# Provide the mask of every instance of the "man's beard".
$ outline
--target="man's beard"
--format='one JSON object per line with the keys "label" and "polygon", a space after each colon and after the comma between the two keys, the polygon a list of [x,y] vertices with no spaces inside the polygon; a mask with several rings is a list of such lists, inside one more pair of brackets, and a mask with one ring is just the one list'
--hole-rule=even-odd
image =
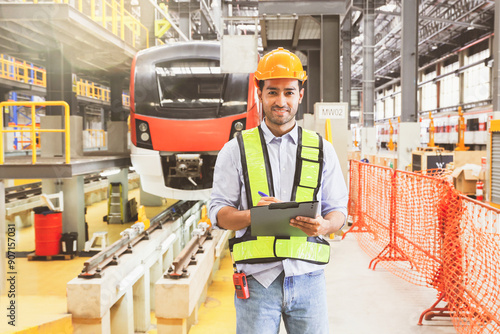
{"label": "man's beard", "polygon": [[[271,107],[271,111],[268,113],[264,113],[266,114],[266,118],[274,124],[278,125],[282,125],[287,123],[291,121],[295,116],[297,112],[292,112],[291,108],[288,106],[286,106],[281,108],[275,107]],[[285,111],[289,113],[286,117],[276,117],[275,113],[273,112],[277,110],[287,110]]]}

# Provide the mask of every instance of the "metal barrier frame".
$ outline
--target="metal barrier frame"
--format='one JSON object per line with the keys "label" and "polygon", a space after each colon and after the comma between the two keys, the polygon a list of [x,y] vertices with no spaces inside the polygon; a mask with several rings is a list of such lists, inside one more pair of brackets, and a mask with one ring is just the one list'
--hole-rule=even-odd
{"label": "metal barrier frame", "polygon": [[[65,163],[69,164],[71,159],[70,154],[70,121],[69,117],[70,113],[70,106],[64,101],[44,101],[36,102],[27,101],[23,102],[0,102],[0,109],[3,114],[3,108],[11,106],[20,106],[31,107],[32,124],[29,130],[4,130],[3,117],[0,117],[0,165],[4,165],[4,133],[15,132],[31,132],[32,164],[36,164],[36,132],[42,133],[43,132],[57,132],[65,134]],[[35,120],[36,118],[36,106],[64,106],[65,129],[37,129]]]}
{"label": "metal barrier frame", "polygon": [[[350,160],[350,183],[349,214],[353,219],[353,224],[347,233],[355,233],[361,248],[372,257],[369,268],[374,269],[378,263],[387,264],[386,269],[395,275],[413,284],[422,285],[436,289],[438,293],[438,300],[420,315],[418,325],[422,325],[422,319],[430,320],[434,317],[451,317],[457,332],[465,334],[480,333],[497,333],[500,326],[498,302],[498,252],[498,242],[500,234],[500,210],[462,194],[455,189],[443,171],[435,173],[431,170],[421,174],[397,170]],[[417,206],[418,211],[430,211],[436,214],[421,219],[411,219],[411,230],[406,232],[402,229],[400,209],[406,206],[407,197],[399,202],[396,192],[402,192],[401,187],[396,187],[396,182],[416,180],[415,184],[426,183],[428,189],[433,189],[437,193],[438,184],[443,186],[439,196],[439,200],[430,207]],[[419,244],[418,240],[412,238],[414,229],[418,229],[420,221],[421,228],[426,221],[432,225],[432,230],[424,230],[427,238],[435,241],[431,244]],[[381,182],[386,193],[385,199],[374,203],[369,200],[379,194],[372,188],[368,189],[367,182],[361,182],[363,178],[369,179],[371,183]],[[423,255],[423,261],[413,262],[412,249]],[[475,239],[489,242],[482,249],[476,244]],[[383,244],[379,243],[381,229],[385,232]],[[401,247],[402,243],[413,248],[406,251]],[[479,257],[480,248],[483,254],[490,254],[485,258]],[[436,306],[442,301],[448,303],[443,307]],[[371,233],[373,237],[362,237],[364,233]],[[381,205],[386,214],[381,216]],[[424,194],[422,189],[413,193]],[[384,248],[379,252],[375,251],[380,247]]]}

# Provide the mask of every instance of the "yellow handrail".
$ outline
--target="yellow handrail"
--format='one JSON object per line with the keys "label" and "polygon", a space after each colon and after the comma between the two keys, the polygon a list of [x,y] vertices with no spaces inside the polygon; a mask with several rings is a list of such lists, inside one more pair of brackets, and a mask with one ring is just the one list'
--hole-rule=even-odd
{"label": "yellow handrail", "polygon": [[[100,22],[104,28],[120,38],[124,41],[126,41],[125,26],[132,32],[132,38],[131,43],[135,48],[136,44],[136,37],[141,35],[141,32],[144,31],[146,44],[147,49],[149,46],[149,31],[135,16],[125,9],[124,1],[122,0],[119,3],[115,0],[108,1],[102,0],[100,6],[96,6],[95,0],[90,0],[90,15],[83,11],[84,7],[88,10],[88,5],[83,3],[83,0],[78,0],[78,4],[70,4],[70,0],[54,0],[55,3],[63,3],[68,4],[82,13],[88,16],[96,22]],[[109,29],[106,22],[111,20],[111,26]],[[39,0],[32,0],[34,4],[38,4]],[[107,15],[111,10],[111,15]],[[106,10],[108,6],[110,10]],[[102,16],[97,17],[96,14]],[[118,32],[119,28],[120,24],[120,32]],[[45,0],[43,3],[47,3]]]}
{"label": "yellow handrail", "polygon": [[[0,78],[35,84],[39,86],[46,87],[46,69],[30,64],[23,60],[17,59],[13,57],[2,54],[0,54]],[[77,95],[95,98],[103,101],[110,102],[110,89],[105,87],[98,86],[93,82],[81,79],[76,82],[77,88]],[[29,71],[33,71],[33,79],[28,75]],[[126,103],[129,97],[124,97],[124,105],[128,105]]]}
{"label": "yellow handrail", "polygon": [[[69,115],[70,109],[68,104],[64,101],[42,101],[36,102],[27,101],[23,102],[0,102],[0,109],[3,113],[3,107],[16,106],[20,106],[31,107],[31,115],[32,123],[29,130],[4,130],[3,117],[0,117],[0,165],[4,164],[4,145],[3,141],[4,133],[15,132],[31,132],[32,161],[32,165],[36,163],[36,132],[65,132],[65,160],[66,164],[70,164],[70,122]],[[36,107],[41,107],[44,106],[64,106],[65,128],[63,129],[37,129],[35,120],[36,118]]]}
{"label": "yellow handrail", "polygon": [[[46,73],[44,69],[22,60],[17,59],[0,53],[0,78],[2,78],[22,82],[29,83],[40,86],[46,86]],[[34,73],[32,79],[29,74],[30,72]],[[41,79],[37,78],[41,77]]]}
{"label": "yellow handrail", "polygon": [[90,82],[86,80],[79,79],[76,84],[77,86],[77,95],[82,96],[98,99],[103,101],[110,102],[110,89],[98,86],[94,82]]}

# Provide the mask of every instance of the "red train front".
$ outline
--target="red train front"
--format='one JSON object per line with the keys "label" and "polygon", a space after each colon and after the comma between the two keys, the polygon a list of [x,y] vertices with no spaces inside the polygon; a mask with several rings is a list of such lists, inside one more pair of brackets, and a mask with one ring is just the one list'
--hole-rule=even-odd
{"label": "red train front", "polygon": [[212,42],[189,42],[154,47],[140,52],[135,57],[131,72],[131,138],[133,143],[131,153],[132,164],[140,175],[143,189],[147,192],[163,197],[179,199],[205,199],[209,197],[213,178],[213,170],[217,154],[224,144],[239,131],[257,126],[260,122],[261,116],[252,74],[221,73],[220,64],[220,44]]}

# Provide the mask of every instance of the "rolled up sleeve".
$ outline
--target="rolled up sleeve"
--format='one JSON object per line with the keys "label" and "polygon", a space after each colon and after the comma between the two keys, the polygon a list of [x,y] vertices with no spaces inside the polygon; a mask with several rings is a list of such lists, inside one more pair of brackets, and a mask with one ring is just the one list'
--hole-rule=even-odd
{"label": "rolled up sleeve", "polygon": [[239,149],[236,141],[234,139],[225,144],[225,145],[219,153],[216,162],[214,172],[213,185],[209,208],[209,217],[213,225],[217,227],[217,215],[220,209],[226,206],[235,207],[233,208],[241,209],[241,186],[242,188],[239,169]]}

